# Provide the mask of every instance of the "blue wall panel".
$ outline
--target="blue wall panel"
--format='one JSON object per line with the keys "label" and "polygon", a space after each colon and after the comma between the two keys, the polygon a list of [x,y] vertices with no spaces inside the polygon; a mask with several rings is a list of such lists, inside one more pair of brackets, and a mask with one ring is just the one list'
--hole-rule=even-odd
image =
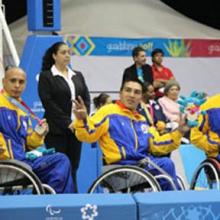
{"label": "blue wall panel", "polygon": [[106,195],[102,194],[97,195],[80,194],[76,195],[53,195],[31,196],[6,196],[0,197],[0,220],[12,220],[16,219],[23,220],[78,220],[82,219],[93,220],[97,220],[101,219],[106,220],[120,220],[124,219],[129,220],[136,220],[137,215],[136,211],[136,204],[131,195]]}
{"label": "blue wall panel", "polygon": [[194,173],[196,169],[199,165],[206,157],[203,151],[190,144],[188,145],[181,145],[180,149],[180,153],[185,171],[186,176],[188,183],[190,183],[192,179]]}
{"label": "blue wall panel", "polygon": [[87,143],[83,143],[82,148],[80,164],[77,177],[78,183],[78,189],[80,193],[86,193],[94,180],[99,176],[101,172],[102,162],[102,158],[100,150],[97,144],[96,147],[91,147],[95,145],[92,145]]}
{"label": "blue wall panel", "polygon": [[139,219],[142,220],[177,220],[175,219],[184,220],[215,220],[220,219],[220,211],[219,213],[220,205],[220,191],[179,191],[177,192],[169,192],[149,193],[148,195],[144,194],[135,194],[135,199],[137,203]]}

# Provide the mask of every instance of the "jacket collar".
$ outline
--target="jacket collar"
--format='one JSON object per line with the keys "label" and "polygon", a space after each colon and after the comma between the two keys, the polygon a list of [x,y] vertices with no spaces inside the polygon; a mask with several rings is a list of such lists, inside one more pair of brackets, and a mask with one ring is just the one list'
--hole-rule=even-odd
{"label": "jacket collar", "polygon": [[[63,78],[63,74],[57,69],[55,65],[54,64],[51,68],[52,75],[55,76],[62,76]],[[68,73],[68,77],[71,78],[72,78],[72,76],[76,75],[74,71],[72,70],[67,66]]]}
{"label": "jacket collar", "polygon": [[142,118],[142,114],[141,116],[140,113],[137,111],[133,111],[129,109],[119,100],[117,100],[116,103],[122,110],[123,111],[129,114],[130,115],[134,116],[137,120],[138,119]]}
{"label": "jacket collar", "polygon": [[3,88],[0,92],[0,94],[2,94],[5,98],[9,97],[10,98],[15,99],[20,102],[22,101],[21,97],[17,98],[12,98]]}

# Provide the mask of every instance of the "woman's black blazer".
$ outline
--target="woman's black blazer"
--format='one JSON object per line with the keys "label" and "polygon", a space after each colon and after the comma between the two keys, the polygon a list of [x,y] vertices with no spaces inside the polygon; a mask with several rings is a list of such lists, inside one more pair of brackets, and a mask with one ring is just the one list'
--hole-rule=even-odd
{"label": "woman's black blazer", "polygon": [[[38,92],[42,103],[45,110],[44,118],[46,118],[49,125],[50,133],[53,134],[58,134],[62,135],[71,123],[71,115],[72,107],[71,92],[69,87],[67,83],[63,77],[59,76],[53,76],[51,70],[47,71],[44,71],[40,74],[38,88]],[[86,84],[83,76],[81,72],[73,70],[75,74],[72,78],[75,88],[75,93],[76,97],[81,96],[87,108],[88,115],[90,111],[90,98],[89,91]]]}

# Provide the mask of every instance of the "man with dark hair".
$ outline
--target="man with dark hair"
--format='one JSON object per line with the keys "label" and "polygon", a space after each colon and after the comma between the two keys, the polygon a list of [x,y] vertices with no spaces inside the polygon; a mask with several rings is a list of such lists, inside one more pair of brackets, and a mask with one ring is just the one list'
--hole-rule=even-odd
{"label": "man with dark hair", "polygon": [[[44,138],[48,131],[48,126],[45,119],[40,121],[29,108],[21,99],[21,95],[25,88],[26,84],[26,74],[21,68],[15,67],[11,67],[6,70],[3,80],[3,89],[0,93],[0,160],[15,159],[23,162],[29,165],[43,183],[50,185],[58,193],[73,193],[73,182],[71,176],[71,168],[69,160],[64,154],[58,153],[50,154],[43,156],[36,157],[31,159],[27,157],[26,150],[29,151],[35,149],[43,144]],[[38,120],[38,124],[34,130],[32,127],[31,120],[31,116]]]}
{"label": "man with dark hair", "polygon": [[146,82],[153,83],[153,76],[152,72],[151,67],[150,65],[146,64],[146,53],[144,49],[142,47],[138,46],[139,47],[135,47],[132,52],[132,56],[134,61],[134,64],[131,66],[125,69],[124,73],[123,74],[122,82],[123,82],[128,79],[138,79],[143,82]]}
{"label": "man with dark hair", "polygon": [[[171,159],[168,157],[163,156],[178,148],[185,129],[184,127],[180,127],[174,131],[165,135],[159,135],[155,128],[149,126],[143,116],[136,111],[137,107],[142,100],[143,90],[143,83],[136,79],[127,79],[122,84],[120,91],[120,99],[114,103],[104,106],[96,112],[96,114],[91,117],[88,116],[84,102],[79,96],[75,103],[75,107],[74,111],[76,118],[74,125],[76,136],[80,141],[93,142],[98,141],[103,154],[104,160],[106,164],[137,165],[139,161],[145,158],[149,158],[160,167],[166,171],[173,179],[177,186],[178,185],[176,176],[175,167]],[[163,190],[171,190],[170,184],[165,180],[160,182],[161,186]],[[146,169],[152,171],[155,175],[159,172],[153,168],[146,167]]]}
{"label": "man with dark hair", "polygon": [[153,65],[152,63],[153,80],[154,80],[153,84],[155,88],[156,92],[156,98],[162,97],[164,93],[163,94],[163,89],[168,81],[170,80],[174,80],[175,79],[171,70],[168,68],[162,65],[164,54],[163,50],[159,48],[157,48],[153,50],[151,54],[152,60]]}

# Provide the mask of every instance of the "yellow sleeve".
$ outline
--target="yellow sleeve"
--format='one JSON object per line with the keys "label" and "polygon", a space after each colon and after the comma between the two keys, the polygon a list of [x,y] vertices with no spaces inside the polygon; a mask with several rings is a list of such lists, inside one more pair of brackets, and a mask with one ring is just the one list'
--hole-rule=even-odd
{"label": "yellow sleeve", "polygon": [[3,148],[3,151],[0,152],[0,160],[9,159],[11,159],[10,152],[8,151],[12,149],[8,149],[7,146],[7,145],[2,133],[0,131],[0,147]]}
{"label": "yellow sleeve", "polygon": [[32,150],[44,144],[44,137],[43,137],[39,135],[35,132],[32,133],[32,134],[27,137],[27,143],[26,141],[27,145],[26,143],[28,149],[31,150]]}
{"label": "yellow sleeve", "polygon": [[87,116],[88,117],[84,120],[81,120],[75,119],[74,124],[74,128],[76,137],[81,141],[87,142],[89,143],[96,142],[101,136],[107,132],[108,132],[109,122],[108,114],[105,114],[105,109],[102,108],[98,111],[92,116],[91,117]]}
{"label": "yellow sleeve", "polygon": [[0,147],[4,147],[2,146],[5,145],[5,141],[3,136],[1,132],[0,133]]}
{"label": "yellow sleeve", "polygon": [[177,130],[170,132],[166,134],[160,135],[154,127],[150,127],[149,131],[152,136],[150,139],[150,146],[149,150],[153,155],[160,156],[165,155],[171,152],[179,147],[181,142],[181,139],[183,135],[181,132]]}
{"label": "yellow sleeve", "polygon": [[200,115],[198,121],[199,122],[197,127],[191,129],[190,138],[192,144],[201,149],[205,151],[206,154],[210,157],[216,157],[218,154],[219,147],[218,147],[220,144],[220,140],[217,134],[209,130],[208,115]]}
{"label": "yellow sleeve", "polygon": [[31,123],[31,121],[29,121],[30,124],[28,130],[28,134],[29,134],[26,139],[26,146],[28,150],[32,150],[42,145],[43,143],[44,145],[44,137],[39,135],[34,131],[33,131]]}

